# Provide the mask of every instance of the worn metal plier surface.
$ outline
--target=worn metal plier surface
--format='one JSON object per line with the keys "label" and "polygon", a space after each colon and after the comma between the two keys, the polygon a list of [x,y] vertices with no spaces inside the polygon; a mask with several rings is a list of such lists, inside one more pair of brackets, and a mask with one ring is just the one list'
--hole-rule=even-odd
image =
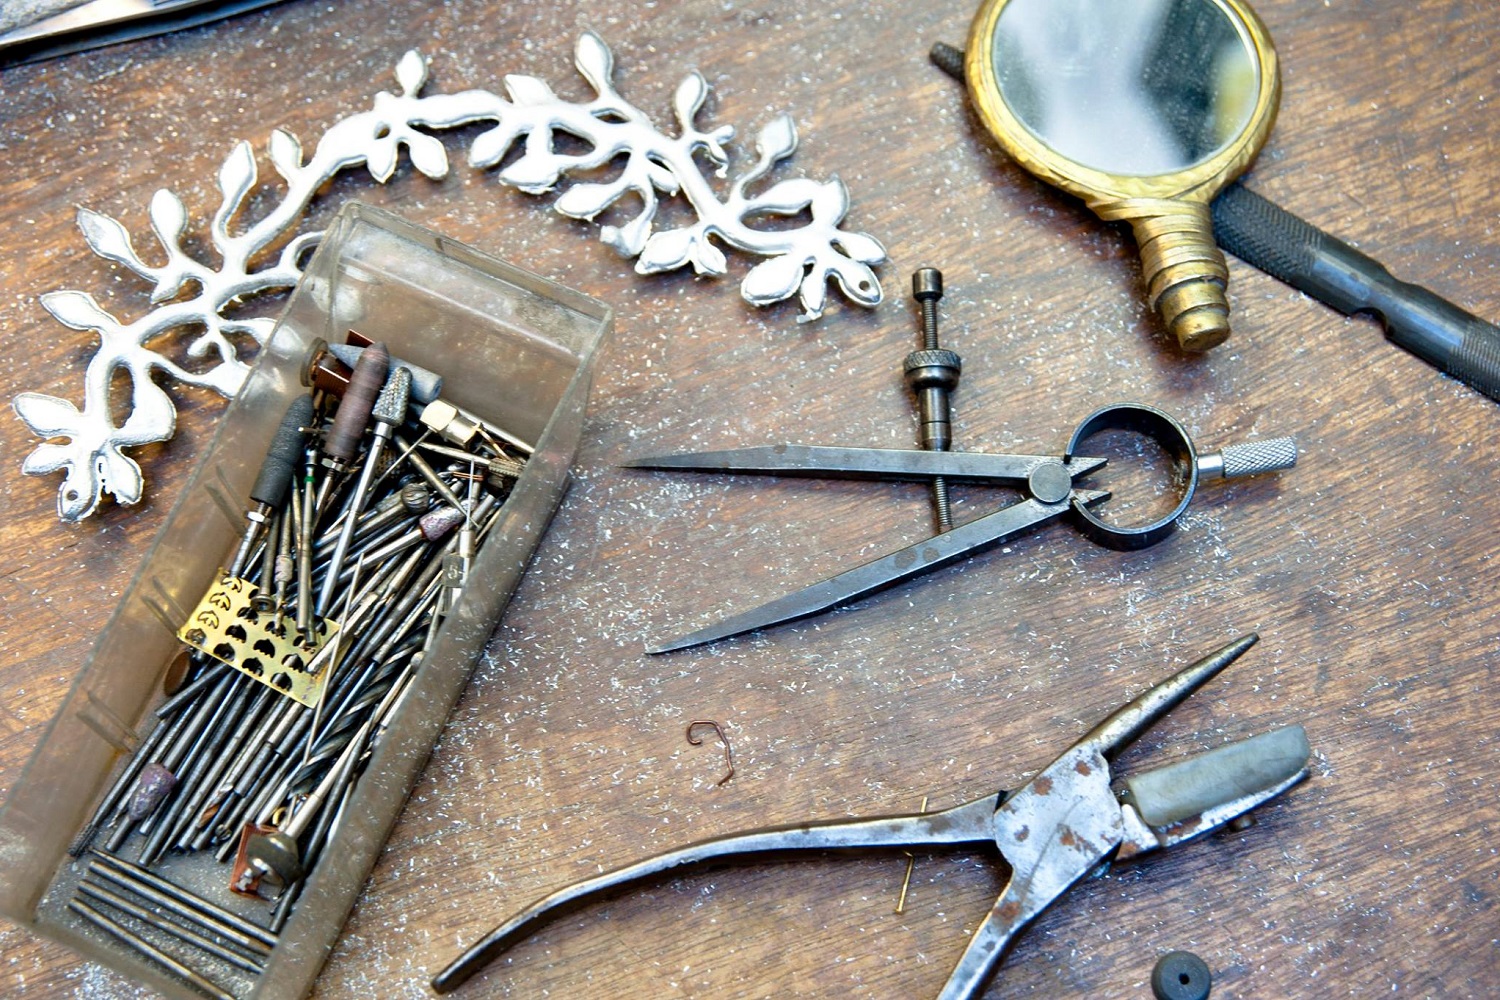
{"label": "worn metal plier surface", "polygon": [[1206,834],[1276,796],[1306,777],[1310,752],[1302,726],[1290,726],[1126,779],[1118,790],[1112,786],[1111,759],[1252,645],[1258,637],[1249,633],[1148,690],[1105,719],[1017,790],[992,794],[940,812],[801,824],[716,838],[640,861],[554,892],[499,925],[436,976],[431,984],[438,993],[448,993],[560,912],[597,895],[688,864],[790,851],[940,847],[992,843],[1011,868],[1010,880],[974,934],[940,995],[940,1000],[976,997],[1016,935],[1079,880],[1112,862],[1125,861]]}

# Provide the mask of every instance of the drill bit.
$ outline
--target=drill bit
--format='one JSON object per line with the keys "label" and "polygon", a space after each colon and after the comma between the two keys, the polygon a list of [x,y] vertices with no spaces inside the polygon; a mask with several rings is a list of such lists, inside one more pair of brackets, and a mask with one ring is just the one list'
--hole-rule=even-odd
{"label": "drill bit", "polygon": [[[366,454],[361,473],[328,568],[316,608],[316,614],[320,617],[326,613],[359,518],[362,511],[386,444],[405,418],[411,385],[411,375],[407,369],[398,368],[387,380],[372,408],[370,416],[375,424],[371,444]],[[376,345],[361,356],[361,362],[380,346]]]}
{"label": "drill bit", "polygon": [[236,576],[243,572],[261,530],[275,510],[283,506],[312,420],[312,398],[304,394],[293,400],[288,407],[268,450],[267,454],[249,495],[254,504],[245,514],[249,523],[229,569],[229,575]]}

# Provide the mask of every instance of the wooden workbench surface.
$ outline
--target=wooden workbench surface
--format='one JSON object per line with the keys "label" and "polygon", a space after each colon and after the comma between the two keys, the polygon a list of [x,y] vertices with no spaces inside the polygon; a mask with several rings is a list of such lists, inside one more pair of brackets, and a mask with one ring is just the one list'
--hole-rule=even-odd
{"label": "wooden workbench surface", "polygon": [[[143,241],[152,191],[174,188],[205,234],[219,164],[238,138],[264,145],[277,125],[312,143],[331,123],[396,86],[392,68],[409,47],[430,56],[433,90],[500,89],[505,73],[534,74],[575,99],[588,93],[571,66],[575,37],[592,27],[614,48],[619,89],[666,127],[676,80],[696,67],[714,88],[707,114],[736,127],[739,158],[775,111],[792,113],[802,144],[783,176],[842,177],[852,197],[848,225],[885,243],[885,303],[870,311],[836,300],[823,320],[799,325],[794,302],[755,310],[736,289],[751,261],[732,253],[728,278],[640,277],[596,233],[464,163],[468,133],[449,136],[450,176],[433,182],[404,163],[387,186],[344,176],[319,201],[321,217],[356,196],[610,302],[618,320],[595,390],[575,483],[416,789],[317,987],[321,998],[427,997],[427,978],[502,916],[575,879],[693,840],[758,825],[943,807],[1017,783],[1125,698],[1238,633],[1258,629],[1263,642],[1124,757],[1127,768],[1301,721],[1315,751],[1311,779],[1259,813],[1255,828],[1185,846],[1079,887],[1020,939],[987,997],[1143,997],[1158,953],[1195,950],[1216,973],[1214,997],[1494,996],[1500,907],[1496,564],[1498,406],[1389,345],[1372,322],[1346,319],[1231,258],[1234,338],[1204,357],[1180,354],[1144,307],[1133,240],[1006,161],[925,49],[935,40],[963,43],[973,9],[963,3],[618,2],[386,4],[297,0],[214,27],[0,72],[0,343],[5,398],[32,389],[79,401],[92,339],[49,318],[37,297],[82,288],[127,318],[146,308],[140,282],[89,253],[72,220],[79,204],[119,218]],[[1054,452],[1094,406],[1133,399],[1168,409],[1208,448],[1243,438],[1295,435],[1302,453],[1295,471],[1203,489],[1173,540],[1136,554],[1104,550],[1059,524],[830,616],[689,652],[647,658],[646,645],[922,537],[931,524],[922,487],[635,473],[617,463],[639,453],[784,441],[910,447],[917,431],[899,365],[917,342],[908,275],[923,264],[945,272],[944,341],[964,356],[955,438],[964,450]],[[1499,317],[1500,75],[1492,10],[1463,0],[1260,1],[1284,65],[1280,119],[1247,184],[1485,317]],[[820,858],[687,874],[570,914],[465,987],[462,997],[927,997],[935,994],[1000,886],[1004,868],[979,852],[917,857],[905,914],[894,914],[905,857]],[[10,788],[170,508],[225,404],[208,391],[182,390],[176,438],[135,452],[148,481],[145,499],[66,526],[54,512],[58,479],[19,471],[36,440],[18,419],[0,420],[0,791]],[[22,998],[136,996],[137,986],[11,924],[0,928],[0,994]],[[730,782],[713,738],[691,747],[683,729],[697,718],[722,722],[735,752]],[[958,520],[992,509],[1005,492],[956,489]]]}

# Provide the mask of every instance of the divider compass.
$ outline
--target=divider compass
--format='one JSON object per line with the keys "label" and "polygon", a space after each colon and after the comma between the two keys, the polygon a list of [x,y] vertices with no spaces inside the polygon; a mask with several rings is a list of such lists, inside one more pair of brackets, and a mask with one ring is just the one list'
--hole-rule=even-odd
{"label": "divider compass", "polygon": [[[1291,438],[1276,438],[1229,446],[1216,454],[1201,455],[1179,421],[1153,406],[1123,402],[1098,409],[1079,425],[1061,455],[998,454],[786,445],[644,457],[624,463],[629,467],[662,470],[931,482],[937,479],[1004,485],[1021,490],[1023,499],[942,533],[650,649],[660,654],[699,645],[810,616],[932,571],[1056,519],[1067,517],[1091,540],[1113,549],[1130,550],[1158,544],[1170,535],[1192,499],[1200,478],[1231,478],[1293,467],[1298,452]],[[1178,501],[1168,514],[1148,523],[1126,526],[1100,516],[1099,506],[1110,497],[1109,491],[1075,486],[1076,481],[1104,467],[1107,459],[1080,454],[1086,440],[1105,431],[1131,431],[1153,439],[1171,458]]]}

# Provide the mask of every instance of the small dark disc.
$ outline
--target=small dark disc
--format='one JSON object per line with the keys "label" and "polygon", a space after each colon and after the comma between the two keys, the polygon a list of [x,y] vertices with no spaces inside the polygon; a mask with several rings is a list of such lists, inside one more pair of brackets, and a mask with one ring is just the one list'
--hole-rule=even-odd
{"label": "small dark disc", "polygon": [[1151,981],[1153,993],[1158,1000],[1208,1000],[1212,982],[1210,971],[1206,963],[1194,953],[1183,951],[1174,951],[1163,955],[1154,966]]}

